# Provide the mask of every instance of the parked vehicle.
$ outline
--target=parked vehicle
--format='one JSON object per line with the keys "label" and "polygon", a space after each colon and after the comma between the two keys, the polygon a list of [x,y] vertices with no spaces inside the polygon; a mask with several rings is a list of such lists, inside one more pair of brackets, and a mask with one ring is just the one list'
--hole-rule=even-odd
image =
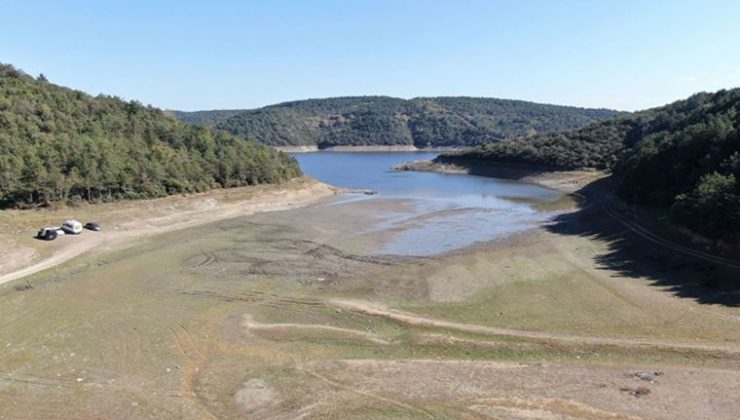
{"label": "parked vehicle", "polygon": [[96,231],[96,232],[101,230],[101,228],[99,224],[94,222],[89,222],[84,225],[84,228],[92,231]]}
{"label": "parked vehicle", "polygon": [[58,235],[57,232],[57,228],[43,228],[38,232],[36,237],[39,239],[44,240],[50,241],[56,239]]}
{"label": "parked vehicle", "polygon": [[67,233],[76,235],[81,233],[83,229],[83,225],[78,221],[74,220],[66,220],[62,226],[62,229]]}

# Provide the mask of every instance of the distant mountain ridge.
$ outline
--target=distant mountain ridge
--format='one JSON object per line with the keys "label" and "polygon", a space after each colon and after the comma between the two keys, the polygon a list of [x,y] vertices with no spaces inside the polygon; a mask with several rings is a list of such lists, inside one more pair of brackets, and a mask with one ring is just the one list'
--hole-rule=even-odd
{"label": "distant mountain ridge", "polygon": [[184,123],[202,126],[214,126],[216,122],[224,120],[244,111],[245,110],[217,110],[199,111],[187,112],[183,111],[169,110],[168,112]]}
{"label": "distant mountain ridge", "polygon": [[379,146],[453,147],[472,146],[496,142],[510,138],[571,129],[608,119],[624,113],[615,110],[580,108],[504,99],[463,97],[421,97],[408,100],[383,96],[363,96],[315,99],[287,102],[251,110],[221,110],[188,112],[172,111],[174,115],[185,122],[212,126],[242,138],[253,139],[272,146],[304,146],[313,145],[323,148],[338,146]]}

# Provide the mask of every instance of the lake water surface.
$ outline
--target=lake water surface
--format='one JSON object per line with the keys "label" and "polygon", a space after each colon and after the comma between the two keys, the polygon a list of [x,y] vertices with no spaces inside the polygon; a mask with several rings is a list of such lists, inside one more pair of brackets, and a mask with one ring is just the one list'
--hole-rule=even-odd
{"label": "lake water surface", "polygon": [[355,200],[402,200],[411,204],[411,211],[397,211],[384,214],[381,222],[367,228],[392,230],[398,227],[396,235],[375,252],[386,254],[427,256],[454,250],[482,241],[488,241],[527,229],[552,217],[553,213],[536,210],[537,205],[557,202],[563,197],[562,193],[535,185],[500,179],[467,175],[404,171],[393,171],[392,166],[407,161],[435,158],[436,153],[390,152],[366,153],[316,152],[295,155],[305,174],[337,187],[377,190],[376,196],[346,195],[334,204]]}

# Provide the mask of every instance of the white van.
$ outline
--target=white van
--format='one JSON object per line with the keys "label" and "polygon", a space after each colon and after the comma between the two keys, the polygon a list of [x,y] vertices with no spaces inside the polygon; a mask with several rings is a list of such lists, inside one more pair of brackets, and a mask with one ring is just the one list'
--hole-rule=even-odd
{"label": "white van", "polygon": [[76,235],[81,233],[83,229],[83,225],[78,221],[74,220],[66,220],[62,226],[62,230],[69,234],[73,234]]}

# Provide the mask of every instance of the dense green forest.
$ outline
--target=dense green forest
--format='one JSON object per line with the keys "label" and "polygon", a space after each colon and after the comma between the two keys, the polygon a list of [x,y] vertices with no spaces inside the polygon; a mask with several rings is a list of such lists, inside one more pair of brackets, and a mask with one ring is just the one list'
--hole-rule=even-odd
{"label": "dense green forest", "polygon": [[104,200],[158,197],[170,194],[202,191],[213,188],[238,186],[281,181],[299,175],[300,171],[294,159],[255,142],[251,142],[208,128],[185,124],[156,108],[107,96],[93,97],[82,92],[53,85],[42,76],[34,78],[11,66],[0,64],[0,207],[22,207],[76,200]]}
{"label": "dense green forest", "polygon": [[625,201],[667,210],[673,220],[713,238],[722,238],[733,243],[740,241],[740,89],[695,94],[688,99],[563,133],[539,135],[475,148],[467,151],[439,156],[439,162],[499,162],[532,164],[563,168],[593,167],[612,170],[617,181],[619,194]]}
{"label": "dense green forest", "polygon": [[222,110],[200,111],[188,112],[172,110],[173,111],[165,111],[171,114],[186,124],[192,124],[202,126],[214,126],[218,122],[226,119],[245,111],[243,110]]}
{"label": "dense green forest", "polygon": [[234,111],[204,111],[193,113],[175,112],[181,120],[213,126],[244,138],[256,139],[266,144],[277,146],[304,145],[317,145],[321,148],[336,146],[399,145],[413,145],[420,148],[434,146],[469,146],[490,143],[513,137],[575,128],[615,116],[619,112],[603,109],[590,109],[540,104],[522,101],[464,97],[417,98],[409,100],[379,96],[314,99],[284,103],[230,115]]}

